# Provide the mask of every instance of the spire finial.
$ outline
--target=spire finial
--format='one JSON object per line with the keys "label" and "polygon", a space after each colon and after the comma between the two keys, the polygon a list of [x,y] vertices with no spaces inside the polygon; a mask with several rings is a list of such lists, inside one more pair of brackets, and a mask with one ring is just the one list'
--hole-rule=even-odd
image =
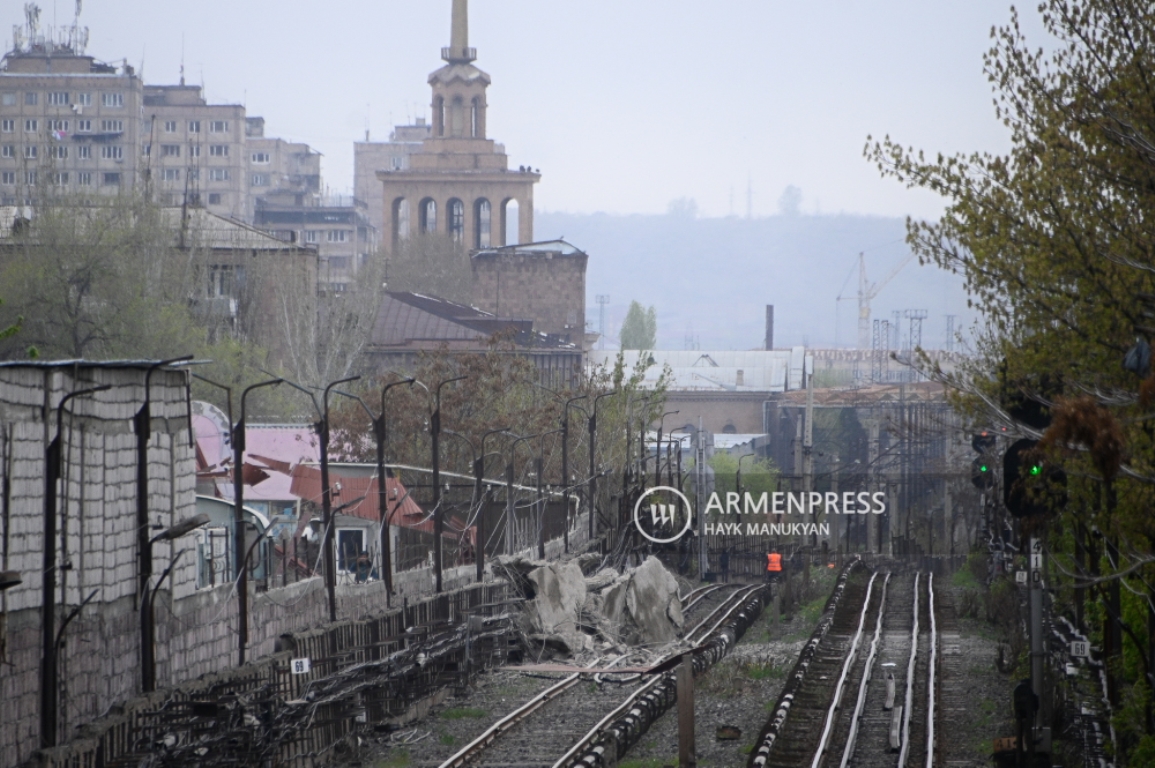
{"label": "spire finial", "polygon": [[451,43],[449,48],[443,49],[442,58],[450,62],[472,62],[477,57],[474,49],[469,48],[468,37],[468,0],[453,0],[452,13],[452,24]]}

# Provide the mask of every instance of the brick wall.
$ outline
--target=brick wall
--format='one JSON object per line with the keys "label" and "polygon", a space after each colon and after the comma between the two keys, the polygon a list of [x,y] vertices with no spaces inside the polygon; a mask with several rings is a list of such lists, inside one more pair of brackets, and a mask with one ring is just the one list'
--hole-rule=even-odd
{"label": "brick wall", "polygon": [[584,340],[587,254],[578,252],[573,254],[509,251],[487,251],[475,255],[471,261],[473,274],[472,299],[475,306],[503,318],[533,319],[535,331],[558,336],[580,346]]}

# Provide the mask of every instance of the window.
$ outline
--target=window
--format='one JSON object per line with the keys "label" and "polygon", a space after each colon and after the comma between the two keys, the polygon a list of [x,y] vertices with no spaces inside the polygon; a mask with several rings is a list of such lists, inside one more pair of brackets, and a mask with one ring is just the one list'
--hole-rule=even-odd
{"label": "window", "polygon": [[16,172],[3,172],[0,176],[0,181],[5,185],[16,185]]}
{"label": "window", "polygon": [[162,157],[180,157],[181,153],[181,149],[180,145],[162,145]]}
{"label": "window", "polygon": [[102,93],[102,106],[107,107],[116,108],[123,107],[124,102],[122,93]]}
{"label": "window", "polygon": [[83,133],[92,132],[92,120],[77,120],[77,131]]}
{"label": "window", "polygon": [[52,174],[52,183],[57,186],[63,186],[68,184],[69,180],[69,174],[66,172],[57,172]]}
{"label": "window", "polygon": [[37,172],[33,171],[29,171],[25,173],[25,183],[29,185],[33,185],[37,184],[38,178]]}
{"label": "window", "polygon": [[25,105],[30,106],[34,106],[38,105],[38,93],[34,92],[26,92],[24,101]]}
{"label": "window", "polygon": [[69,120],[48,120],[48,130],[52,131],[67,132],[69,129]]}
{"label": "window", "polygon": [[15,92],[5,92],[0,95],[0,105],[5,106],[15,106],[17,101]]}
{"label": "window", "polygon": [[227,121],[210,121],[210,133],[228,133],[230,129],[229,122]]}
{"label": "window", "polygon": [[348,269],[350,262],[350,258],[346,256],[334,256],[329,258],[329,264],[332,269],[342,269],[340,270]]}
{"label": "window", "polygon": [[420,203],[419,208],[419,227],[420,231],[426,234],[432,234],[437,232],[437,207],[435,201],[427,198]]}
{"label": "window", "polygon": [[0,131],[7,133],[13,133],[15,125],[15,121],[11,119],[4,119],[0,124]]}
{"label": "window", "polygon": [[464,221],[464,205],[462,201],[458,199],[451,199],[448,204],[449,222],[449,232],[453,240],[458,242],[464,239],[464,232],[465,228]]}
{"label": "window", "polygon": [[25,133],[34,133],[38,131],[38,121],[34,119],[25,120]]}
{"label": "window", "polygon": [[226,168],[214,168],[210,170],[210,181],[228,181],[231,177],[230,170]]}
{"label": "window", "polygon": [[209,205],[221,205],[223,197],[221,193],[209,193]]}
{"label": "window", "polygon": [[101,147],[101,157],[105,159],[113,159],[118,160],[123,159],[123,148],[119,145],[106,145]]}
{"label": "window", "polygon": [[91,106],[91,93],[76,93],[76,104],[80,106]]}
{"label": "window", "polygon": [[91,146],[87,145],[82,145],[77,147],[77,157],[80,159],[91,159]]}
{"label": "window", "polygon": [[188,121],[188,133],[200,133],[201,129],[201,125],[200,121]]}
{"label": "window", "polygon": [[101,120],[101,132],[123,132],[123,120]]}
{"label": "window", "polygon": [[142,147],[142,157],[151,157],[151,144],[143,144]]}
{"label": "window", "polygon": [[187,168],[187,176],[188,180],[193,181],[199,180],[200,176],[199,169],[195,168]]}
{"label": "window", "polygon": [[327,242],[334,243],[343,243],[348,241],[349,232],[346,230],[327,230]]}
{"label": "window", "polygon": [[70,101],[68,92],[51,92],[47,94],[48,98],[48,104],[54,106],[67,106]]}
{"label": "window", "polygon": [[49,156],[56,159],[67,159],[68,155],[68,146],[55,146],[50,148]]}
{"label": "window", "polygon": [[163,170],[163,177],[164,181],[179,181],[181,172],[180,169],[167,168]]}
{"label": "window", "polygon": [[38,156],[38,147],[35,145],[29,145],[25,147],[24,157],[28,159],[36,159]]}
{"label": "window", "polygon": [[269,185],[269,176],[266,174],[252,174],[252,186],[259,187]]}
{"label": "window", "polygon": [[257,164],[267,164],[271,162],[271,158],[269,153],[260,152],[252,154],[252,163]]}
{"label": "window", "polygon": [[119,186],[121,181],[121,174],[116,172],[103,173],[103,185],[108,186]]}
{"label": "window", "polygon": [[92,186],[92,172],[81,172],[77,174],[77,184],[80,186]]}
{"label": "window", "polygon": [[201,155],[201,145],[191,144],[188,147],[188,156],[191,158],[199,158]]}
{"label": "window", "polygon": [[307,243],[319,243],[319,231],[315,230],[307,230],[304,234],[304,241]]}
{"label": "window", "polygon": [[15,158],[16,154],[14,145],[5,145],[0,148],[0,157],[7,159],[11,158]]}
{"label": "window", "polygon": [[215,157],[229,157],[229,145],[212,145],[210,148],[210,156]]}
{"label": "window", "polygon": [[164,133],[177,133],[177,121],[165,121],[164,126]]}

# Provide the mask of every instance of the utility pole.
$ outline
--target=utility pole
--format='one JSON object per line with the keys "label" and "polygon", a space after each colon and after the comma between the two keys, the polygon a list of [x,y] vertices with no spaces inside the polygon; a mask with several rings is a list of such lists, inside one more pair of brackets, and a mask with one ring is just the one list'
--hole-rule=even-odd
{"label": "utility pole", "polygon": [[[808,493],[813,490],[813,427],[814,399],[813,372],[809,365],[810,357],[807,353],[804,357],[803,368],[807,392],[804,425],[803,448],[803,482],[804,490]],[[817,547],[817,533],[811,535],[811,545]],[[810,508],[810,514],[814,515],[814,510]],[[808,565],[804,571],[808,575]]]}
{"label": "utility pole", "polygon": [[599,350],[605,350],[606,326],[606,308],[610,300],[610,295],[597,295],[596,300],[599,306]]}
{"label": "utility pole", "polygon": [[696,480],[695,485],[696,497],[695,501],[698,517],[699,565],[699,579],[703,578],[707,570],[707,551],[704,531],[705,525],[705,509],[703,501],[704,491],[706,450],[703,427],[703,420],[700,415],[698,429],[695,435],[695,468]]}

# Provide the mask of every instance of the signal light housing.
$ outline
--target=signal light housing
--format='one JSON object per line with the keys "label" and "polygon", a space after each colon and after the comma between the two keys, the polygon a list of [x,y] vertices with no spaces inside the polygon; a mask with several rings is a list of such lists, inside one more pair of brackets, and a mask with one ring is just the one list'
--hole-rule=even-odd
{"label": "signal light housing", "polygon": [[1067,502],[1066,490],[1067,478],[1061,468],[1049,466],[1037,450],[1038,440],[1022,439],[1012,445],[1004,456],[1004,485],[1003,489],[1004,503],[1008,511],[1016,518],[1041,516],[1061,509]]}

